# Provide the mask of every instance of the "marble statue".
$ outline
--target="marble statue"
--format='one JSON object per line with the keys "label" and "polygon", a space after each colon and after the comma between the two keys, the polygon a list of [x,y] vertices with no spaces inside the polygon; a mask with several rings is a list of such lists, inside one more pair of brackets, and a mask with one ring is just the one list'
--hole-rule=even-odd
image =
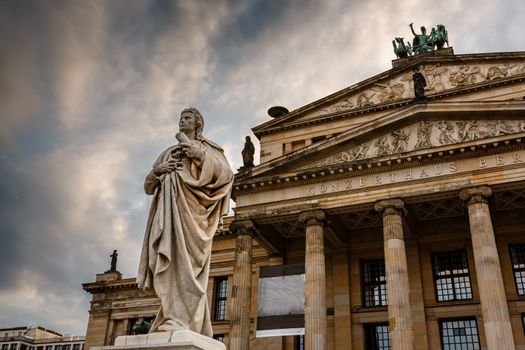
{"label": "marble statue", "polygon": [[179,132],[176,136],[179,143],[162,152],[146,177],[144,187],[146,194],[153,196],[142,249],[137,280],[139,287],[144,289],[153,288],[162,303],[149,332],[189,330],[209,337],[213,335],[206,292],[209,274],[212,240],[222,216],[228,213],[230,196],[233,179],[233,173],[220,146],[202,136],[204,120],[200,112],[195,108],[189,108],[182,111],[179,124]]}
{"label": "marble statue", "polygon": [[254,157],[255,149],[254,145],[251,140],[250,136],[246,136],[245,138],[245,142],[244,147],[241,153],[242,154],[243,162],[243,167],[253,167],[254,165]]}

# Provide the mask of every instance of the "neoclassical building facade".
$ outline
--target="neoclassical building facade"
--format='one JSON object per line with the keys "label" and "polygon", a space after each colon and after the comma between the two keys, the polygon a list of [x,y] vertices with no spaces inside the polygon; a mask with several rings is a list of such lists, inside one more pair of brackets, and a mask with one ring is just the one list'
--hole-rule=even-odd
{"label": "neoclassical building facade", "polygon": [[[237,172],[234,186],[235,216],[227,219],[214,240],[210,281],[208,289],[214,320],[214,333],[232,349],[484,349],[525,349],[525,68],[525,52],[455,55],[450,48],[394,61],[392,69],[298,109],[280,115],[252,130],[260,141],[260,164]],[[116,336],[129,333],[133,322],[153,316],[159,304],[155,297],[138,290],[133,279],[122,279],[117,273],[97,275],[97,281],[83,285],[93,296],[85,346],[111,344]],[[281,265],[304,265],[304,336],[256,337],[258,294],[261,268]],[[426,79],[425,98],[415,99],[412,77],[417,67]]]}

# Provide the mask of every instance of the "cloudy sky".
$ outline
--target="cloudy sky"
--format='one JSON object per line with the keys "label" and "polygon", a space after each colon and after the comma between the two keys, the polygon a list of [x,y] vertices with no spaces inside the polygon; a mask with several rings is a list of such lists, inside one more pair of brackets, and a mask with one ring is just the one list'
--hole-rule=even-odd
{"label": "cloudy sky", "polygon": [[64,333],[85,334],[90,296],[82,290],[81,283],[93,281],[96,274],[109,269],[109,255],[114,248],[119,250],[119,269],[125,277],[135,277],[146,216],[150,200],[142,191],[143,178],[160,152],[173,142],[179,113],[186,106],[198,106],[206,119],[204,135],[222,145],[233,168],[241,166],[240,153],[245,135],[251,135],[251,128],[270,119],[265,110],[274,105],[283,105],[292,110],[390,68],[393,57],[391,42],[394,35],[412,39],[408,23],[430,27],[442,22],[448,29],[450,42],[456,53],[463,53],[525,50],[523,19],[525,4],[522,0],[465,1],[455,0],[425,2],[413,0],[385,1],[330,0],[162,1],[113,0],[109,1],[43,1],[5,0],[0,2],[0,266],[0,327],[39,325]]}

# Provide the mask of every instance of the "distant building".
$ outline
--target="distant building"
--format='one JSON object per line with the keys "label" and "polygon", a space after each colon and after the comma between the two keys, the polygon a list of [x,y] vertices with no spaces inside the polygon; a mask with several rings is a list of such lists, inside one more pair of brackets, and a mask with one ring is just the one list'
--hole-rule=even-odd
{"label": "distant building", "polygon": [[84,348],[85,336],[79,336],[63,335],[52,330],[37,326],[30,326],[28,327],[22,327],[4,328],[0,329],[0,350],[83,350]]}
{"label": "distant building", "polygon": [[[260,164],[240,170],[236,175],[232,198],[236,201],[235,218],[229,218],[214,238],[208,292],[215,336],[225,342],[230,350],[375,349],[525,349],[525,52],[454,54],[451,48],[393,61],[393,68],[290,112],[286,111],[252,130],[260,142]],[[154,316],[159,306],[157,298],[138,289],[134,278],[124,279],[116,272],[109,272],[82,286],[92,295],[92,299],[85,346],[110,345],[118,335],[131,334],[133,322]],[[304,315],[294,318],[258,313],[259,295],[263,279],[285,276],[290,265],[304,274],[304,289],[283,289],[284,299],[305,298]],[[278,292],[266,301],[280,307]],[[294,333],[278,333],[285,328],[298,330]]]}

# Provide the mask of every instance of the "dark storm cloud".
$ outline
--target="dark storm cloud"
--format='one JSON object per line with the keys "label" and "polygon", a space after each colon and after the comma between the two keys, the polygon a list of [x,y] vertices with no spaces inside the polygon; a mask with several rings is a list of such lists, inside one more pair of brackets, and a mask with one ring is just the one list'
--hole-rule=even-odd
{"label": "dark storm cloud", "polygon": [[389,68],[394,57],[390,43],[394,35],[412,39],[408,23],[414,20],[416,28],[442,23],[447,26],[451,43],[457,53],[524,50],[525,42],[521,32],[524,3],[516,0],[485,2],[473,8],[470,1],[434,2],[406,1],[262,1],[23,1],[0,2],[0,119],[0,326],[39,324],[61,332],[80,334],[85,332],[89,296],[81,290],[81,283],[94,280],[96,274],[108,269],[110,251],[119,248],[119,269],[127,277],[135,276],[149,199],[142,191],[142,179],[159,153],[174,141],[178,113],[190,104],[199,107],[206,118],[205,135],[223,146],[233,168],[239,168],[244,135],[251,135],[250,128],[269,119],[265,112],[270,105],[281,104],[294,109]]}

